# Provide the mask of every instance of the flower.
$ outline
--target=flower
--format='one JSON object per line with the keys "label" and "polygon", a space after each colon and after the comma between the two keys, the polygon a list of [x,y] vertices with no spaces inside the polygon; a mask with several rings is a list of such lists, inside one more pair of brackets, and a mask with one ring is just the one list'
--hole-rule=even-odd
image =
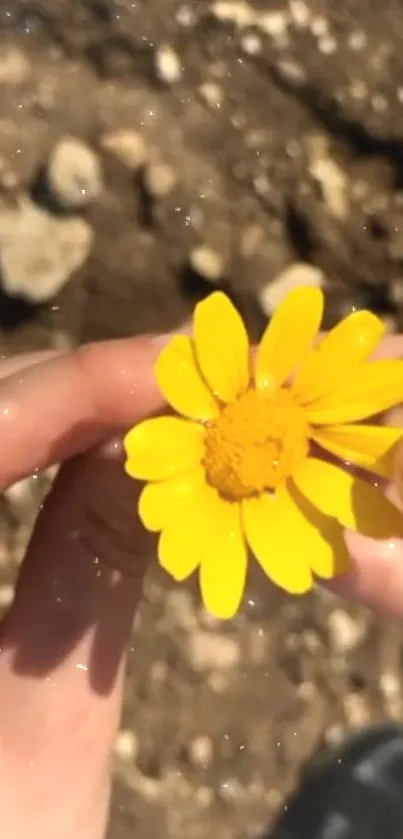
{"label": "flower", "polygon": [[[275,312],[253,357],[242,318],[224,293],[214,292],[195,307],[193,338],[177,334],[162,351],[156,363],[156,379],[167,402],[179,415],[150,418],[130,430],[125,438],[127,474],[147,482],[139,499],[139,516],[147,529],[160,533],[158,553],[161,566],[179,582],[198,570],[204,606],[216,617],[231,618],[239,607],[245,586],[249,548],[268,578],[291,594],[303,594],[311,588],[315,577],[328,579],[349,569],[342,528],[354,529],[377,539],[403,535],[403,518],[377,485],[392,475],[395,444],[403,437],[401,429],[361,423],[366,419],[403,401],[403,361],[394,360],[368,360],[383,336],[383,324],[371,311],[354,311],[324,336],[318,336],[323,312],[324,298],[319,288],[302,287],[291,292]],[[346,462],[360,468],[353,473],[342,467]]]}

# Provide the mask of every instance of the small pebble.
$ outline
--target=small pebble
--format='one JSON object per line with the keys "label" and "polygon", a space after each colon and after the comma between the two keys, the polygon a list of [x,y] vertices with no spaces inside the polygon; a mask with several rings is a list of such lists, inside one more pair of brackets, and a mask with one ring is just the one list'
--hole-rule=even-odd
{"label": "small pebble", "polygon": [[325,278],[323,272],[315,266],[308,263],[294,263],[286,268],[272,280],[267,283],[259,292],[259,302],[264,313],[269,317],[290,291],[301,286],[312,286],[323,287]]}
{"label": "small pebble", "polygon": [[144,177],[145,185],[153,197],[158,198],[166,198],[173,189],[177,181],[176,174],[172,167],[164,163],[153,163],[146,167]]}
{"label": "small pebble", "polygon": [[206,245],[200,245],[192,250],[190,254],[190,263],[192,268],[202,277],[213,283],[218,282],[223,275],[224,271],[224,261],[219,253],[212,248]]}
{"label": "small pebble", "polygon": [[327,745],[331,746],[335,746],[339,744],[343,739],[345,731],[343,725],[335,723],[326,730],[324,735]]}
{"label": "small pebble", "polygon": [[134,171],[138,169],[146,163],[148,156],[147,146],[140,134],[132,130],[128,129],[106,134],[101,140],[100,144],[103,149],[111,154],[125,166]]}
{"label": "small pebble", "polygon": [[208,105],[212,108],[217,108],[221,107],[223,100],[224,92],[223,94],[223,89],[218,83],[212,82],[206,82],[199,86],[199,91],[202,97]]}
{"label": "small pebble", "polygon": [[93,201],[103,191],[103,175],[100,160],[93,150],[80,140],[73,138],[65,138],[55,145],[51,153],[47,170],[47,177],[50,189],[60,205],[67,209],[73,210],[80,208]]}
{"label": "small pebble", "polygon": [[399,676],[395,673],[391,671],[384,671],[380,676],[379,682],[379,686],[381,691],[385,698],[390,699],[395,699],[401,696],[402,690],[401,680]]}
{"label": "small pebble", "polygon": [[7,45],[0,49],[0,85],[16,85],[21,84],[29,80],[31,73],[31,65],[27,56],[20,50],[16,47]]}
{"label": "small pebble", "polygon": [[246,34],[242,36],[241,41],[241,46],[244,52],[248,55],[254,56],[259,54],[262,50],[262,41],[260,37],[255,33],[251,32]]}
{"label": "small pebble", "polygon": [[199,735],[189,744],[189,757],[193,764],[204,767],[211,763],[213,756],[213,743],[210,737],[203,735]]}
{"label": "small pebble", "polygon": [[263,15],[257,22],[260,29],[275,39],[283,38],[287,31],[288,23],[288,19],[285,13],[281,11],[273,11]]}
{"label": "small pebble", "polygon": [[311,11],[308,4],[300,0],[290,0],[290,11],[293,22],[298,28],[303,29],[307,27],[311,19]]}
{"label": "small pebble", "polygon": [[182,75],[182,69],[180,59],[178,55],[171,46],[166,44],[160,46],[155,53],[155,66],[158,77],[166,84],[170,85],[179,81]]}
{"label": "small pebble", "polygon": [[201,630],[190,635],[188,641],[188,649],[189,657],[195,669],[199,671],[210,670],[227,670],[236,666],[240,659],[240,647],[236,640],[220,634]]}
{"label": "small pebble", "polygon": [[138,752],[138,741],[134,732],[129,729],[122,729],[117,735],[115,743],[115,753],[123,760],[130,762],[134,761]]}
{"label": "small pebble", "polygon": [[335,609],[329,615],[328,622],[330,641],[332,647],[335,652],[339,654],[350,652],[362,640],[364,629],[362,622],[357,619],[352,618],[349,613],[342,609]]}
{"label": "small pebble", "polygon": [[364,726],[370,721],[371,713],[366,698],[355,693],[343,695],[342,702],[348,723],[350,727],[355,729]]}

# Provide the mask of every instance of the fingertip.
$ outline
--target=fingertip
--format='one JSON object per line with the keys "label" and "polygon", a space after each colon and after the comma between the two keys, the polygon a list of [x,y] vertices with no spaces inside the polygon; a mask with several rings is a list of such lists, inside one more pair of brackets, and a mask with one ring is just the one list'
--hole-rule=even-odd
{"label": "fingertip", "polygon": [[375,540],[357,533],[348,532],[345,536],[350,557],[350,570],[345,574],[328,581],[324,584],[327,589],[349,600],[368,607],[379,614],[399,620],[403,620],[403,540],[399,539],[381,540]]}

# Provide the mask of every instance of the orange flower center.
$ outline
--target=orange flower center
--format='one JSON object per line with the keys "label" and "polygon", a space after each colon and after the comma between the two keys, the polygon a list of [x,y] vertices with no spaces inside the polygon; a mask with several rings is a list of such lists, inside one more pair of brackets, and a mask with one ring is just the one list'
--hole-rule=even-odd
{"label": "orange flower center", "polygon": [[234,402],[225,406],[217,419],[207,427],[204,462],[207,479],[222,495],[232,500],[237,500],[260,493],[265,490],[274,490],[295,470],[308,453],[308,427],[305,421],[302,409],[298,406],[289,390],[281,388],[267,395],[251,389]]}

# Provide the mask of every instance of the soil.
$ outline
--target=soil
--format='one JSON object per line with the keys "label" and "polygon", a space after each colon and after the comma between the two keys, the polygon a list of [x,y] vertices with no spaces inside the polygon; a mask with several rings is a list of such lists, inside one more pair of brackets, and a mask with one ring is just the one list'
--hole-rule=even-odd
{"label": "soil", "polygon": [[[330,0],[81,0],[3,0],[0,10],[0,343],[4,355],[41,347],[67,347],[90,340],[174,329],[189,315],[195,302],[216,286],[229,292],[246,318],[252,336],[258,337],[282,288],[302,281],[322,284],[327,293],[326,325],[354,308],[369,307],[381,314],[391,330],[403,327],[403,8],[400,1]],[[348,730],[385,717],[403,717],[401,670],[403,648],[400,629],[319,592],[296,603],[253,580],[238,618],[222,626],[203,613],[193,589],[172,586],[156,567],[149,574],[133,640],[124,716],[114,755],[115,787],[109,839],[158,836],[168,839],[204,839],[212,834],[227,839],[261,837],[283,805],[306,760],[322,745],[339,741]],[[1,507],[2,604],[11,596],[16,564],[26,541],[42,487],[31,481],[6,495]],[[54,151],[71,138],[82,146],[56,155]]]}

